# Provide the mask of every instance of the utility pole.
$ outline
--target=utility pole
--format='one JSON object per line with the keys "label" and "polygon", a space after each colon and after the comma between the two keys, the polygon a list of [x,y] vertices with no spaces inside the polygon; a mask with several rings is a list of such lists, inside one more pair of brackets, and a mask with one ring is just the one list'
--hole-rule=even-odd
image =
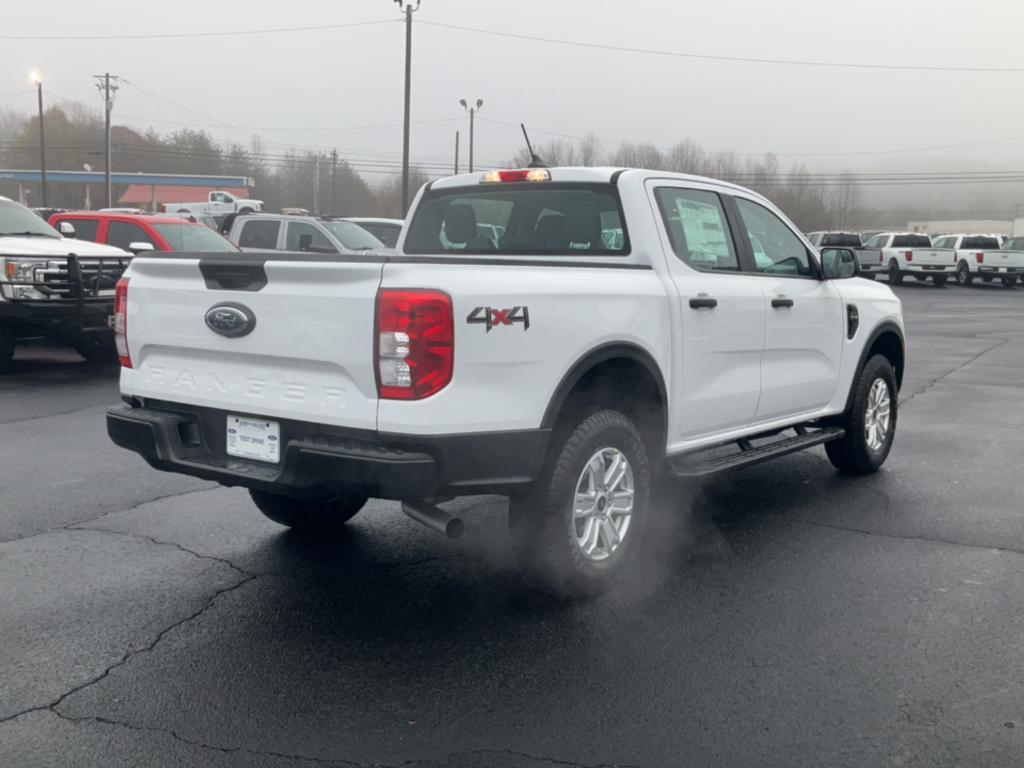
{"label": "utility pole", "polygon": [[412,15],[419,8],[421,0],[404,0],[393,0],[405,14],[405,29],[406,33],[405,48],[405,72],[403,138],[402,183],[402,217],[407,212],[409,192],[409,170],[411,71],[412,39]]}
{"label": "utility pole", "polygon": [[455,142],[454,165],[454,175],[458,175],[459,171],[459,144],[460,134],[458,130],[456,130],[455,135]]}
{"label": "utility pole", "polygon": [[95,75],[93,79],[97,80],[96,87],[101,93],[104,99],[105,127],[105,193],[106,207],[113,207],[112,197],[111,166],[111,116],[114,98],[121,83],[127,83],[127,81],[120,77],[107,72],[102,75]]}
{"label": "utility pole", "polygon": [[314,215],[319,217],[320,213],[320,160],[318,155],[315,163],[313,199]]}
{"label": "utility pole", "polygon": [[44,116],[42,86],[42,80],[41,75],[37,72],[33,72],[31,76],[33,81],[37,88],[38,98],[39,127],[40,141],[40,158],[42,207],[47,207],[47,183],[45,153],[44,120]]}
{"label": "utility pole", "polygon": [[483,104],[483,100],[478,98],[474,105],[470,106],[465,99],[461,99],[458,103],[469,113],[470,119],[469,152],[468,169],[471,174],[474,170],[474,124],[475,114],[479,111]]}
{"label": "utility pole", "polygon": [[336,201],[336,181],[337,159],[338,154],[336,149],[334,149],[331,154],[332,164],[331,181],[332,185],[331,206],[331,212],[332,216],[337,216]]}

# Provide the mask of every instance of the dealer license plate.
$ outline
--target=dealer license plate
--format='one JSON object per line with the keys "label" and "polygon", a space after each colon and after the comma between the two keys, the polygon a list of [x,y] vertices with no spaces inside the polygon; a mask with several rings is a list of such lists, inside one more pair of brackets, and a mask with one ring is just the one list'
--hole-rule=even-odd
{"label": "dealer license plate", "polygon": [[227,420],[227,430],[226,451],[229,455],[272,463],[278,463],[280,459],[280,427],[278,422],[228,415]]}

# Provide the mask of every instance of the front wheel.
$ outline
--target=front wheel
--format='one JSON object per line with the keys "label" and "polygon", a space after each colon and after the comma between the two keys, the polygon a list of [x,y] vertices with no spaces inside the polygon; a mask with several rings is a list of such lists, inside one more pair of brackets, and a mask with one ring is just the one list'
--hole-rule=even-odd
{"label": "front wheel", "polygon": [[13,361],[16,345],[16,339],[11,335],[0,331],[0,373],[10,372],[13,368]]}
{"label": "front wheel", "polygon": [[303,501],[286,496],[251,490],[250,495],[257,507],[266,517],[279,524],[303,533],[331,534],[340,531],[344,524],[358,513],[368,500],[367,494],[357,490],[352,490],[339,497],[327,500]]}
{"label": "front wheel", "polygon": [[888,274],[889,278],[889,283],[892,285],[901,285],[903,281],[903,276],[898,264],[895,260],[890,262]]}
{"label": "front wheel", "polygon": [[118,362],[118,354],[112,337],[86,337],[76,340],[73,344],[74,349],[90,364],[97,365],[114,364]]}
{"label": "front wheel", "polygon": [[623,578],[636,568],[645,550],[645,534],[650,514],[651,468],[644,441],[636,425],[621,412],[603,409],[582,420],[558,445],[552,445],[549,461],[531,494],[510,499],[509,512],[513,546],[522,567],[558,590],[580,594],[594,593]]}
{"label": "front wheel", "polygon": [[935,275],[933,278],[934,285],[937,287],[944,287],[947,283],[948,277],[944,274],[940,275]]}
{"label": "front wheel", "polygon": [[841,472],[859,475],[875,472],[885,461],[891,448],[895,432],[898,408],[896,379],[892,365],[885,356],[877,355],[869,359],[861,371],[854,385],[854,393],[850,407],[837,423],[845,429],[845,437],[824,444],[830,462]]}

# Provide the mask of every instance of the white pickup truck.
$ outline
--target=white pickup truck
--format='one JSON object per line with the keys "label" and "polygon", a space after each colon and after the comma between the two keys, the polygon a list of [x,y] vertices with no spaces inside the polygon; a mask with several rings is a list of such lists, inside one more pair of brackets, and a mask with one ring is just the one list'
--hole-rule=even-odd
{"label": "white pickup truck", "polygon": [[[454,536],[463,524],[439,505],[455,496],[492,492],[509,496],[512,539],[522,563],[561,587],[589,591],[622,577],[643,561],[653,533],[652,487],[662,471],[698,478],[821,445],[834,465],[847,474],[873,473],[885,460],[893,443],[905,351],[901,303],[888,286],[857,278],[857,260],[848,248],[823,248],[820,255],[775,206],[747,189],[706,178],[644,170],[603,168],[533,168],[461,175],[428,183],[418,194],[395,254],[265,253],[227,259],[204,254],[145,254],[136,258],[118,288],[116,315],[124,405],[107,413],[108,433],[115,443],[140,454],[154,467],[248,488],[259,510],[282,524],[319,533],[339,528],[372,497],[397,499],[412,518]],[[480,235],[480,223],[502,229],[499,241]]]}
{"label": "white pickup truck", "polygon": [[999,238],[993,235],[961,234],[944,236],[935,240],[935,247],[953,251],[956,267],[956,279],[962,285],[970,286],[976,278],[988,283],[998,278],[1005,287],[1012,288],[1024,273],[1024,250],[1000,245]]}
{"label": "white pickup truck", "polygon": [[936,249],[928,235],[917,233],[888,232],[875,235],[866,244],[861,256],[861,260],[872,260],[877,262],[880,271],[887,273],[890,285],[901,285],[905,276],[911,276],[920,281],[931,279],[936,286],[940,287],[945,285],[951,277],[955,277],[956,266],[952,251]]}
{"label": "white pickup truck", "polygon": [[237,213],[242,215],[263,211],[263,201],[246,198],[240,198],[229,192],[223,191],[210,191],[207,201],[193,202],[167,203],[163,205],[166,213],[187,214],[207,214],[219,218],[231,213]]}

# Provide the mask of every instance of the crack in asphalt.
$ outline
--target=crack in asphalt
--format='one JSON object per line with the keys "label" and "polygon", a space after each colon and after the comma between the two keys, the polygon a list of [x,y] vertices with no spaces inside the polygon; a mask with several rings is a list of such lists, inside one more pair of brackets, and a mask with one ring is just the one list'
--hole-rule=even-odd
{"label": "crack in asphalt", "polygon": [[159,546],[165,546],[173,548],[198,559],[214,561],[225,565],[244,577],[254,577],[262,574],[249,571],[237,565],[228,559],[212,555],[201,554],[176,542],[157,539],[147,535],[97,527],[90,527],[79,525],[75,525],[66,529],[70,531],[84,531],[102,533],[121,536],[143,540]]}
{"label": "crack in asphalt", "polygon": [[1010,547],[967,543],[955,540],[921,535],[901,534],[876,531],[850,526],[846,526],[803,519],[797,519],[794,521],[810,526],[897,540],[916,541],[987,551],[995,551],[1007,554],[1024,555],[1024,549],[1018,549]]}
{"label": "crack in asphalt", "polygon": [[[151,652],[172,631],[198,618],[211,609],[220,597],[236,590],[258,578],[261,574],[250,574],[234,584],[215,591],[199,609],[169,625],[155,635],[149,643],[141,647],[125,651],[121,658],[90,679],[74,686],[60,695],[53,701],[47,704],[30,707],[13,714],[0,718],[0,725],[30,713],[48,710],[59,716],[63,716],[55,709],[72,695],[100,682],[115,670],[124,665],[140,654]],[[233,566],[237,572],[242,572],[237,567]]]}
{"label": "crack in asphalt", "polygon": [[979,352],[967,360],[928,382],[920,390],[905,398],[900,398],[900,405],[904,405],[920,395],[927,393],[936,386],[941,383],[948,377],[966,368],[988,353],[1005,345],[1011,343],[1012,339],[1006,339],[1000,338],[997,343]]}
{"label": "crack in asphalt", "polygon": [[[109,510],[91,518],[48,529],[24,536],[4,539],[0,539],[0,544],[24,541],[59,531],[73,530],[77,527],[91,523],[113,514],[121,514],[134,511],[146,505],[169,499],[194,493],[201,493],[218,489],[219,485],[215,483],[211,483],[203,487],[174,492],[141,501],[131,506],[123,509]],[[86,527],[81,530],[91,530]],[[95,530],[105,530],[103,529],[91,529]]]}

